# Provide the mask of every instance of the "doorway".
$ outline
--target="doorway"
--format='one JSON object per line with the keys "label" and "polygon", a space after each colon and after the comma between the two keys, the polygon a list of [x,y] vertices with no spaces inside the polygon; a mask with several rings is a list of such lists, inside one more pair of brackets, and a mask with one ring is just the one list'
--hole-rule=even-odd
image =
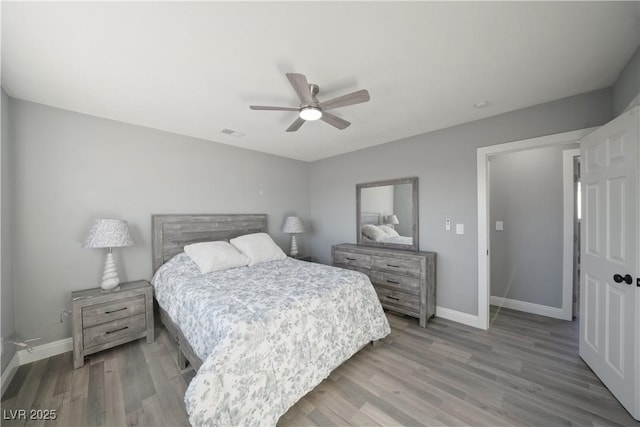
{"label": "doorway", "polygon": [[[491,274],[491,254],[489,250],[491,246],[491,240],[490,207],[489,163],[491,158],[498,155],[523,151],[539,148],[574,144],[596,128],[581,130],[491,146],[478,148],[477,154],[478,194],[478,313],[476,326],[487,330],[490,326],[489,308],[491,300],[490,284]],[[563,243],[563,282],[561,315],[555,317],[571,320],[573,296],[573,261],[574,255],[573,232],[574,228],[573,219],[574,204],[572,196],[569,203],[565,203],[564,214],[565,222],[567,217],[567,209],[570,213],[569,220],[571,227],[564,227],[563,242],[569,241],[569,250],[567,253],[567,244]],[[573,162],[569,174],[571,184],[569,189],[573,195]]]}

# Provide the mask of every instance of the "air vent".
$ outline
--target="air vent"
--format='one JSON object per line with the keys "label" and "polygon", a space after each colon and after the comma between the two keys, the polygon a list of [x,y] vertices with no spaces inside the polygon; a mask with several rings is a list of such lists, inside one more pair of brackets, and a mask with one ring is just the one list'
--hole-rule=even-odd
{"label": "air vent", "polygon": [[245,133],[226,128],[225,128],[221,130],[221,133],[231,136],[239,138],[245,136]]}

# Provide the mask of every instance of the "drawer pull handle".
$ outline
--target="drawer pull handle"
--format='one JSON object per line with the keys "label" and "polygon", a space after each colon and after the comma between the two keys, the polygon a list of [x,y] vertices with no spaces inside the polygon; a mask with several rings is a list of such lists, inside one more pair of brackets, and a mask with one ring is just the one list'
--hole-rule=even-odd
{"label": "drawer pull handle", "polygon": [[390,299],[394,300],[399,301],[399,298],[398,298],[391,296],[387,296],[388,299]]}
{"label": "drawer pull handle", "polygon": [[387,264],[388,267],[396,268],[400,268],[400,267],[399,265],[395,265]]}
{"label": "drawer pull handle", "polygon": [[395,281],[391,280],[387,280],[388,283],[395,284],[400,284],[400,282]]}
{"label": "drawer pull handle", "polygon": [[115,310],[109,311],[105,311],[105,314],[109,314],[114,313],[125,310],[127,310],[127,307],[125,307]]}
{"label": "drawer pull handle", "polygon": [[346,257],[347,260],[351,261],[355,261],[357,259],[353,258]]}
{"label": "drawer pull handle", "polygon": [[128,329],[128,326],[127,326],[111,331],[107,331],[106,334],[110,334],[118,332],[124,330]]}

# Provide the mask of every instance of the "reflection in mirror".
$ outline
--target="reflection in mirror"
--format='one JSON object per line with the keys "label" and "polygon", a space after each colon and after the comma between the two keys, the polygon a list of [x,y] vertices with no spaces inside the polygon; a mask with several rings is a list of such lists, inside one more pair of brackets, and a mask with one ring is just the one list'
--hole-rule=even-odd
{"label": "reflection in mirror", "polygon": [[417,178],[400,179],[368,183],[357,185],[357,208],[358,244],[375,246],[379,246],[418,250],[418,236],[417,213],[418,205],[417,196],[418,192],[417,185]]}

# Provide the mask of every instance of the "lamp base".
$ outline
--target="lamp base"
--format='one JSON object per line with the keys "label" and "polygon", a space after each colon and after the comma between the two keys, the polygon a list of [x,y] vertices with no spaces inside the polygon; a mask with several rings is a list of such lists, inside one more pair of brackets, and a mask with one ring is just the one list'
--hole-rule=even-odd
{"label": "lamp base", "polygon": [[290,252],[290,256],[295,258],[298,254],[298,250],[296,240],[295,234],[292,234],[291,239],[291,245]]}
{"label": "lamp base", "polygon": [[111,291],[118,287],[119,283],[119,279],[115,262],[112,252],[108,252],[105,262],[104,271],[102,279],[101,288],[106,291]]}

